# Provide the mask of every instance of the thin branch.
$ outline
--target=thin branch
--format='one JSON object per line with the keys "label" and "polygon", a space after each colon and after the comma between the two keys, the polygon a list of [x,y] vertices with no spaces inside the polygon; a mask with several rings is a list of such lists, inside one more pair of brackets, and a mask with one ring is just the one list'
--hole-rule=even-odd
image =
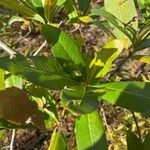
{"label": "thin branch", "polygon": [[104,123],[108,132],[109,135],[112,142],[113,144],[113,140],[114,141],[110,130],[111,130],[107,122],[107,121],[104,109],[102,108],[100,109],[103,117]]}
{"label": "thin branch", "polygon": [[140,141],[142,141],[141,135],[138,123],[137,119],[133,111],[131,111],[134,121],[136,125],[137,130]]}
{"label": "thin branch", "polygon": [[29,31],[22,37],[14,44],[12,45],[14,46],[21,42],[22,41],[28,36],[29,36],[31,32],[31,28],[29,28]]}
{"label": "thin branch", "polygon": [[14,143],[16,132],[16,130],[14,128],[12,131],[12,134],[10,146],[10,150],[13,150]]}
{"label": "thin branch", "polygon": [[11,55],[9,56],[13,56],[18,53],[16,53],[16,52],[3,42],[0,40],[0,48],[1,48],[9,54]]}
{"label": "thin branch", "polygon": [[39,47],[39,49],[32,55],[35,56],[44,48],[47,43],[47,41],[42,42],[44,43]]}
{"label": "thin branch", "polygon": [[16,133],[16,130],[14,128],[12,131],[11,141],[9,146],[5,146],[1,148],[1,150],[4,149],[8,149],[6,150],[10,149],[8,150],[13,150],[14,146],[14,142]]}

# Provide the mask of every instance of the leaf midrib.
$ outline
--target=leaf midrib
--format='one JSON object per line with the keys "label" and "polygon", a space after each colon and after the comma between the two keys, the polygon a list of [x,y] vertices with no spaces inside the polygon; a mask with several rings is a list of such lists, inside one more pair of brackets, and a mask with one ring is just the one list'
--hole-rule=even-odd
{"label": "leaf midrib", "polygon": [[92,136],[90,135],[92,135],[90,130],[91,126],[90,128],[90,122],[89,115],[87,115],[88,127],[90,138],[91,143],[92,147],[92,150],[93,150],[93,143]]}

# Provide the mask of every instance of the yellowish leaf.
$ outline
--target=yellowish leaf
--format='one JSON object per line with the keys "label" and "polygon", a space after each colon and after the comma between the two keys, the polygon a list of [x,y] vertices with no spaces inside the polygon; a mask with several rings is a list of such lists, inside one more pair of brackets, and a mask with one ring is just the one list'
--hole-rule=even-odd
{"label": "yellowish leaf", "polygon": [[85,23],[91,22],[92,20],[92,18],[88,16],[83,16],[79,18],[79,20]]}

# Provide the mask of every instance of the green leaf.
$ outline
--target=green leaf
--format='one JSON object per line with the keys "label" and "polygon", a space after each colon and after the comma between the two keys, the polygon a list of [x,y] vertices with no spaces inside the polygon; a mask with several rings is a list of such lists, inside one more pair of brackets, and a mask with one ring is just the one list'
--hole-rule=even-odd
{"label": "green leaf", "polygon": [[[2,129],[0,129],[0,141],[3,137],[5,133],[5,130]],[[1,144],[1,143],[0,143]],[[0,145],[1,146],[1,145]]]}
{"label": "green leaf", "polygon": [[53,18],[54,15],[53,14],[56,3],[56,0],[44,0],[43,4],[44,8],[45,16],[48,22],[51,22]]}
{"label": "green leaf", "polygon": [[145,138],[144,142],[143,143],[144,150],[147,150],[148,147],[149,149],[150,145],[150,133],[148,133]]}
{"label": "green leaf", "polygon": [[145,113],[149,113],[150,111],[150,90],[150,83],[131,81],[127,82],[116,82],[100,84],[95,86],[92,86],[96,88],[95,92],[99,92],[100,93],[100,97],[102,100],[106,100],[108,102],[112,104],[119,105],[117,106],[123,107],[132,111]]}
{"label": "green leaf", "polygon": [[[133,41],[133,37],[128,33],[127,28],[126,30],[123,26],[123,23],[118,20],[115,16],[102,8],[95,8],[97,9],[92,9],[91,12],[91,14],[89,15],[94,16],[102,16],[106,18],[106,20],[110,22],[114,27],[118,29],[120,34],[123,33],[122,35],[126,35],[130,40],[131,41]],[[120,37],[125,37],[123,36],[119,36],[115,35],[116,37],[120,39]]]}
{"label": "green leaf", "polygon": [[8,78],[6,74],[5,87],[5,88],[14,86],[15,87],[19,87],[17,88],[22,89],[23,87],[23,83],[22,79],[14,75],[9,75]]}
{"label": "green leaf", "polygon": [[[136,21],[132,21],[134,19],[132,18],[137,17],[137,14],[134,2],[134,0],[114,0],[112,1],[108,0],[104,0],[104,2],[105,10],[112,14],[113,15],[119,20],[125,24],[126,24],[136,31],[137,31],[138,26],[138,22],[136,18]],[[124,34],[117,29],[115,29],[114,32],[117,38],[125,37],[124,36]],[[123,27],[122,23],[121,25],[120,23],[119,25]],[[130,21],[132,22],[130,23],[129,23]]]}
{"label": "green leaf", "polygon": [[130,131],[127,132],[127,138],[126,136],[127,142],[127,146],[128,150],[143,150],[143,146],[142,143],[134,133]]}
{"label": "green leaf", "polygon": [[143,44],[141,43],[145,43],[143,42],[149,40],[150,36],[150,21],[147,21],[147,22],[142,28],[138,34],[135,42],[135,49],[139,47],[141,45]]}
{"label": "green leaf", "polygon": [[31,85],[27,85],[26,88],[26,89],[30,94],[31,95],[36,98],[38,98],[42,99],[42,97],[45,97],[48,101],[50,98],[50,94],[47,89],[43,88],[44,87],[37,86],[33,84],[29,84]]}
{"label": "green leaf", "polygon": [[31,1],[33,4],[35,8],[35,9],[40,16],[42,16],[43,20],[45,18],[44,9],[42,2],[42,0],[31,0]]}
{"label": "green leaf", "polygon": [[92,80],[93,79],[92,76],[97,78],[102,77],[103,77],[111,70],[113,61],[117,58],[122,51],[125,46],[125,41],[123,40],[114,40],[105,45],[101,51],[96,53],[96,55],[94,59],[92,61],[90,65],[90,70],[91,68],[89,75],[91,76],[89,80]]}
{"label": "green leaf", "polygon": [[31,0],[31,1],[36,8],[42,8],[43,7],[43,3],[41,2],[44,0]]}
{"label": "green leaf", "polygon": [[90,114],[82,115],[78,118],[77,119],[75,125],[75,130],[77,146],[78,150],[107,150],[106,141],[103,125],[103,124],[98,111],[95,111]]}
{"label": "green leaf", "polygon": [[52,26],[46,25],[44,27],[43,25],[42,31],[49,44],[52,44],[53,46],[51,50],[54,56],[55,57],[60,60],[61,64],[64,64],[69,71],[73,69],[74,67],[74,69],[72,73],[75,78],[81,77],[81,74],[85,74],[85,63],[82,55],[80,50],[80,46],[72,39],[63,31],[58,28]]}
{"label": "green leaf", "polygon": [[0,70],[0,90],[3,90],[5,88],[4,83],[4,79],[5,71],[1,69]]}
{"label": "green leaf", "polygon": [[59,7],[63,5],[67,0],[57,0],[56,6],[57,5]]}
{"label": "green leaf", "polygon": [[78,15],[78,13],[75,0],[67,0],[64,4],[64,8],[66,12],[67,13],[70,20],[67,22],[72,22],[73,19],[73,23],[75,19],[75,21],[79,20],[77,19]]}
{"label": "green leaf", "polygon": [[55,57],[66,60],[71,60],[77,65],[79,65],[84,66],[84,62],[83,57],[81,53],[80,48],[74,41],[74,40],[69,37],[65,32],[58,28],[48,25],[44,25],[42,29],[42,31],[49,44],[53,44],[55,46],[52,49],[52,53],[53,53]]}
{"label": "green leaf", "polygon": [[61,96],[61,100],[64,106],[68,106],[66,107],[68,108],[72,111],[79,113],[90,113],[97,109],[98,107],[99,102],[98,101],[98,94],[91,91],[82,86],[73,86],[71,87],[65,88],[62,92]]}
{"label": "green leaf", "polygon": [[20,13],[26,17],[28,17],[35,20],[42,22],[40,23],[45,23],[45,22],[42,17],[35,12],[30,8],[15,0],[10,0],[12,1],[8,0],[2,0],[1,2],[0,0],[0,5],[2,5],[19,13]]}
{"label": "green leaf", "polygon": [[49,146],[48,150],[68,150],[68,146],[67,145],[66,140],[63,134],[60,130],[58,132],[56,128],[53,132],[50,142],[50,146]]}
{"label": "green leaf", "polygon": [[150,39],[147,39],[143,41],[140,45],[135,48],[136,51],[138,51],[142,50],[146,48],[149,48],[150,46]]}
{"label": "green leaf", "polygon": [[90,7],[91,0],[78,0],[78,2],[79,10],[83,12],[83,15],[85,15],[88,11]]}
{"label": "green leaf", "polygon": [[57,60],[52,58],[50,59],[46,57],[31,57],[26,59],[24,56],[18,55],[15,58],[11,59],[8,57],[6,57],[0,58],[0,68],[2,68],[9,71],[10,72],[15,75],[20,76],[24,78],[29,81],[41,86],[51,89],[63,89],[65,85],[66,86],[70,86],[78,83],[75,80],[71,79],[69,75],[64,72],[63,71],[60,65],[57,61]]}
{"label": "green leaf", "polygon": [[42,110],[41,111],[43,115],[44,122],[46,129],[49,129],[58,123],[58,121],[56,117],[53,112],[52,112],[45,108],[46,109]]}

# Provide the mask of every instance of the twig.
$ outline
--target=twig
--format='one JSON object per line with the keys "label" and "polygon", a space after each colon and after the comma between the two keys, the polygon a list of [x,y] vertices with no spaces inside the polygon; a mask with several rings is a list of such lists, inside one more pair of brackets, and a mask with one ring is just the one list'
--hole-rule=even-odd
{"label": "twig", "polygon": [[1,150],[4,149],[8,149],[6,150],[10,149],[8,150],[13,150],[14,143],[16,132],[16,130],[14,128],[12,131],[11,141],[9,146],[5,146],[1,148]]}
{"label": "twig", "polygon": [[112,137],[109,125],[108,125],[106,117],[105,112],[103,108],[101,108],[101,110],[104,122],[105,125],[107,130],[112,142],[113,142],[113,137]]}
{"label": "twig", "polygon": [[3,42],[0,40],[0,48],[1,48],[5,51],[11,55],[9,56],[13,56],[18,53],[16,53],[16,52]]}
{"label": "twig", "polygon": [[139,128],[137,119],[133,111],[131,111],[134,121],[136,125],[137,130],[140,141],[142,141],[141,136],[140,129]]}
{"label": "twig", "polygon": [[34,56],[36,56],[44,47],[47,43],[47,41],[44,41],[43,43],[39,48],[33,55]]}
{"label": "twig", "polygon": [[12,134],[10,146],[10,150],[13,150],[14,143],[16,131],[14,128],[12,131]]}
{"label": "twig", "polygon": [[26,33],[28,34],[26,34],[22,37],[15,43],[12,45],[15,46],[16,45],[25,39],[31,32],[31,28],[28,29],[30,30]]}
{"label": "twig", "polygon": [[36,138],[35,138],[31,141],[28,142],[30,143],[27,143],[24,147],[25,150],[30,150],[34,148],[38,143],[46,137],[46,135],[42,133],[43,134],[41,134]]}

